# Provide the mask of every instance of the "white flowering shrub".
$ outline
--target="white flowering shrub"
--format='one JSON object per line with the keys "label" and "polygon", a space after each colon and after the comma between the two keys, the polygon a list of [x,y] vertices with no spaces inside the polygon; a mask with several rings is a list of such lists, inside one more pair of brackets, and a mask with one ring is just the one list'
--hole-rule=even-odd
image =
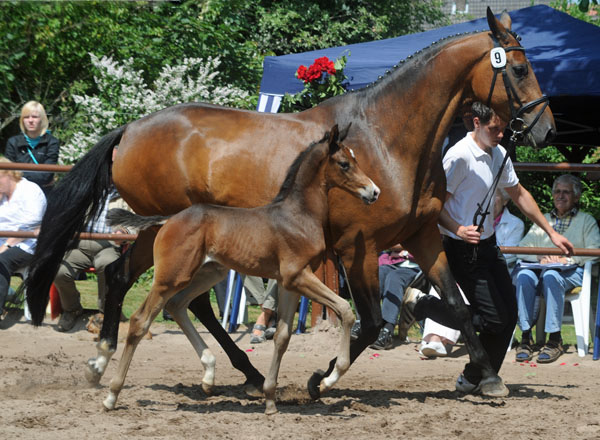
{"label": "white flowering shrub", "polygon": [[73,131],[68,140],[61,148],[60,162],[64,164],[72,164],[88,151],[101,137],[113,129],[151,113],[176,104],[190,102],[209,102],[214,104],[243,107],[248,107],[249,93],[233,86],[219,86],[215,80],[218,74],[217,69],[220,63],[219,58],[209,58],[205,60],[194,58],[183,59],[179,65],[163,67],[158,77],[150,88],[144,81],[142,71],[134,71],[132,58],[119,63],[108,56],[100,58],[90,53],[92,63],[99,72],[94,78],[98,91],[96,96],[76,95],[72,96],[78,107],[78,112],[71,124]]}

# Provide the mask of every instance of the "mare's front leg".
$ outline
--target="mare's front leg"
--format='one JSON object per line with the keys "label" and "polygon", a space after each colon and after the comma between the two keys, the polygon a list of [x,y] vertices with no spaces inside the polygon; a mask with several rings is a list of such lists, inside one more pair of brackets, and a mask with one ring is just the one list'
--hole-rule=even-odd
{"label": "mare's front leg", "polygon": [[458,289],[449,267],[446,254],[443,249],[437,224],[431,224],[424,227],[403,243],[416,259],[424,273],[441,291],[439,292],[449,308],[454,313],[455,321],[460,328],[472,363],[481,369],[482,379],[480,384],[482,394],[494,397],[503,397],[508,395],[508,390],[502,380],[491,366],[490,360],[479,339],[472,324],[471,315]]}
{"label": "mare's front leg", "polygon": [[138,238],[120,258],[108,266],[105,271],[107,288],[105,303],[104,318],[97,345],[97,357],[88,360],[85,375],[86,379],[92,384],[98,384],[102,377],[110,360],[115,352],[117,347],[119,325],[124,297],[130,288],[140,275],[153,265],[152,248],[156,234],[153,230],[140,231]]}
{"label": "mare's front leg", "polygon": [[[338,249],[338,253],[341,257],[347,272],[352,293],[352,298],[361,322],[361,332],[359,337],[350,343],[350,366],[359,355],[372,343],[377,339],[382,323],[378,274],[378,259],[374,244],[373,246],[364,246],[360,251],[350,247],[344,251]],[[327,371],[318,370],[313,374],[308,383],[308,390],[311,397],[316,400],[321,396],[321,384],[324,378],[330,376],[334,370],[339,359],[335,358],[330,361]]]}
{"label": "mare's front leg", "polygon": [[287,349],[292,332],[293,319],[298,306],[300,296],[299,294],[280,287],[278,292],[278,320],[277,329],[274,338],[274,352],[269,371],[265,379],[263,389],[266,404],[265,413],[268,415],[277,413],[276,402],[276,393],[277,379],[283,355]]}
{"label": "mare's front leg", "polygon": [[262,396],[264,377],[251,363],[246,353],[237,346],[230,336],[217,319],[210,303],[210,298],[208,294],[203,294],[193,300],[188,307],[212,335],[224,350],[229,358],[232,366],[242,372],[246,376],[245,389],[246,393],[251,396],[256,397]]}

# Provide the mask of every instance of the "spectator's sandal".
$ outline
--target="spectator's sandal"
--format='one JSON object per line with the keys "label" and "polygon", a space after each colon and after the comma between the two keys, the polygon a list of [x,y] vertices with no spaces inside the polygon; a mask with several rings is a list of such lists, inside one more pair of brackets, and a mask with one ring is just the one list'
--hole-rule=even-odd
{"label": "spectator's sandal", "polygon": [[531,347],[528,343],[522,343],[517,347],[516,352],[516,356],[515,358],[517,362],[526,362],[531,360],[533,356],[533,351]]}
{"label": "spectator's sandal", "polygon": [[259,324],[255,324],[253,327],[253,334],[255,330],[260,332],[260,335],[252,334],[250,341],[251,344],[256,344],[265,342],[266,338],[265,337],[265,333],[266,327],[263,325]]}
{"label": "spectator's sandal", "polygon": [[550,363],[556,361],[564,352],[563,348],[562,343],[555,344],[548,342],[542,349],[540,353],[537,358],[537,363]]}

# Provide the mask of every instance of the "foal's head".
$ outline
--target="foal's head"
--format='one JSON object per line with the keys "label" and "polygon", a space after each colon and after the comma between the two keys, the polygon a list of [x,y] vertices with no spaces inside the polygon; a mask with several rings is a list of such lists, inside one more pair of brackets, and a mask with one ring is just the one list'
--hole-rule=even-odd
{"label": "foal's head", "polygon": [[328,188],[334,187],[338,187],[363,200],[364,204],[370,204],[376,201],[381,190],[374,183],[359,167],[355,156],[353,150],[341,143],[346,136],[350,126],[346,127],[340,134],[337,123],[329,133],[328,139],[329,149],[327,162],[325,170],[325,177]]}

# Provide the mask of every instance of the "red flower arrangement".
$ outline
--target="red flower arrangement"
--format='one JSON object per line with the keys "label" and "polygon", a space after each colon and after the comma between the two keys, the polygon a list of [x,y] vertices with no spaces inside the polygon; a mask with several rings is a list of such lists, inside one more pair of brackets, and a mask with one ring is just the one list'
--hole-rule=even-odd
{"label": "red flower arrangement", "polygon": [[293,95],[285,94],[282,100],[281,107],[281,111],[286,112],[290,112],[301,111],[315,106],[324,100],[334,96],[340,95],[346,92],[347,83],[345,83],[346,77],[343,72],[347,59],[347,55],[341,55],[335,62],[330,60],[326,57],[317,58],[309,68],[301,64],[294,75],[305,84],[303,90]]}
{"label": "red flower arrangement", "polygon": [[320,80],[323,76],[323,74],[335,75],[336,71],[335,67],[334,62],[330,60],[326,57],[322,57],[316,59],[312,65],[308,69],[305,65],[300,65],[296,73],[296,77],[301,80],[306,84],[310,82],[316,81]]}

